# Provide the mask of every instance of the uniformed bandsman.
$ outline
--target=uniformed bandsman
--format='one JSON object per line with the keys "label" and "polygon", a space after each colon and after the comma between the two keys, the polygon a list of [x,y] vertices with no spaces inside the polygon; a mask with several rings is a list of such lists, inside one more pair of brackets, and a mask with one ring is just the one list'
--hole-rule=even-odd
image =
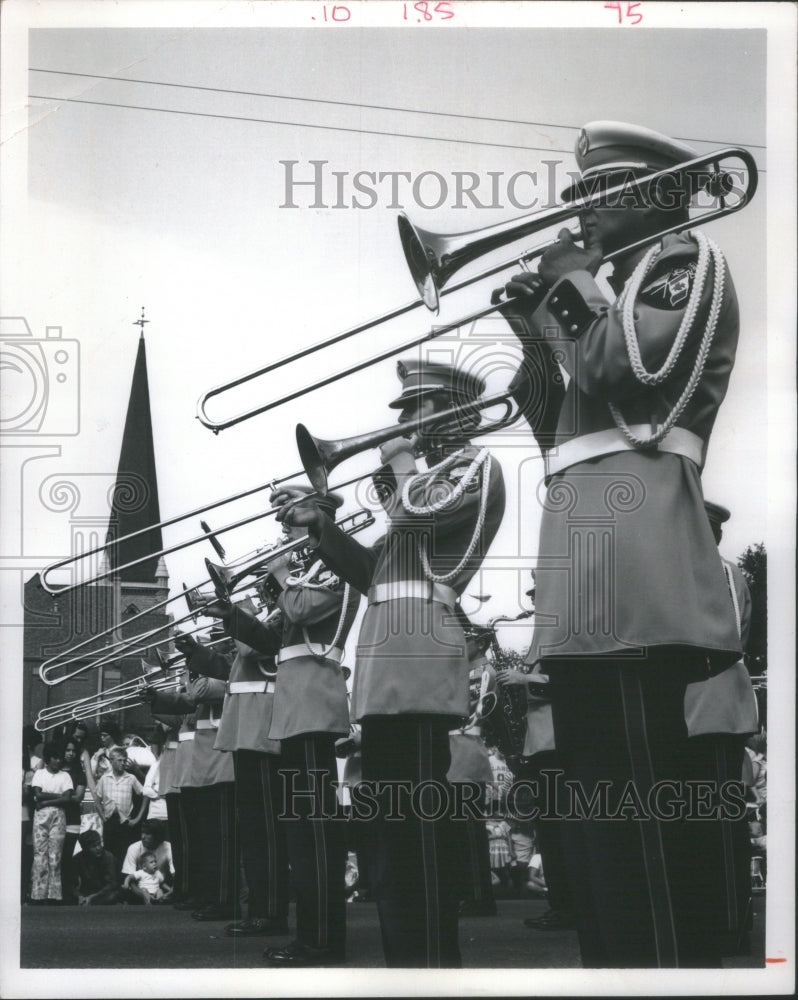
{"label": "uniformed bandsman", "polygon": [[[228,924],[224,932],[231,937],[270,936],[288,933],[289,883],[288,857],[284,829],[277,819],[281,810],[280,742],[269,738],[274,698],[276,669],[273,658],[263,656],[242,642],[235,641],[236,652],[233,659],[199,644],[191,635],[176,639],[176,646],[187,655],[187,663],[190,671],[228,682],[215,742],[215,749],[232,753],[234,767],[237,832],[248,890],[247,919]],[[247,599],[241,606],[255,614],[255,605]]]}
{"label": "uniformed bandsman", "polygon": [[[595,122],[582,129],[575,150],[581,176],[564,195],[567,200],[586,193],[597,197],[582,213],[584,249],[565,231],[541,259],[537,275],[518,275],[505,290],[523,301],[512,306],[553,361],[548,380],[567,379],[552,449],[546,457],[548,487],[541,525],[537,572],[537,622],[530,656],[551,678],[556,744],[567,754],[567,772],[589,795],[599,781],[611,781],[611,816],[630,782],[646,804],[660,778],[675,781],[682,792],[698,766],[699,749],[688,744],[683,705],[686,684],[721,671],[740,658],[740,644],[723,571],[703,507],[700,475],[714,421],[724,396],[734,360],[739,321],[736,297],[723,254],[700,230],[654,239],[656,234],[689,218],[689,198],[707,179],[682,172],[643,192],[627,186],[623,197],[600,198],[612,186],[695,158],[692,148],[648,129],[612,122]],[[716,945],[704,931],[712,899],[696,837],[697,821],[663,822],[655,809],[650,816],[565,823],[565,851],[576,902],[583,963],[589,966],[718,966]],[[605,255],[621,250],[608,281],[618,298],[609,302],[594,279]],[[623,253],[625,247],[648,238],[651,246]]]}
{"label": "uniformed bandsman", "polygon": [[[422,436],[429,469],[420,472],[415,459],[416,438],[399,436],[381,448],[382,470],[383,500],[390,523],[384,545],[367,549],[309,508],[286,507],[283,521],[307,525],[327,566],[369,597],[359,637],[353,696],[353,714],[362,725],[363,782],[379,782],[383,787],[375,829],[371,884],[377,899],[387,966],[458,967],[461,963],[457,931],[458,884],[456,838],[449,813],[440,814],[440,792],[451,793],[445,777],[450,766],[449,731],[469,715],[468,664],[464,632],[454,612],[457,599],[479,568],[503,517],[504,489],[501,468],[486,450],[472,446],[457,426]],[[402,423],[478,399],[485,387],[483,380],[452,366],[411,360],[397,365],[403,393],[389,405],[400,410]],[[402,822],[385,819],[390,808],[388,782],[418,790],[415,806],[400,799]]]}
{"label": "uniformed bandsman", "polygon": [[195,904],[192,915],[198,921],[232,920],[238,916],[238,860],[232,754],[214,749],[225,688],[223,681],[191,673],[184,691],[176,692],[156,692],[152,706],[154,712],[173,712],[194,713],[193,724],[182,726],[179,738],[173,783],[179,790],[184,826],[189,836],[188,854],[192,873],[190,877]]}
{"label": "uniformed bandsman", "polygon": [[[297,565],[290,554],[268,565],[281,591],[276,603],[282,613],[282,626],[264,624],[236,609],[224,619],[230,635],[262,653],[276,655],[277,675],[269,738],[280,742],[284,797],[280,822],[284,826],[296,903],[296,940],[284,947],[267,949],[264,955],[270,965],[284,968],[333,965],[345,961],[345,825],[333,818],[337,813],[335,740],[350,732],[346,682],[341,664],[346,639],[357,612],[360,596],[315,559],[310,565]],[[319,502],[328,519],[343,501],[332,493]],[[286,526],[289,540],[304,537],[305,529]]]}
{"label": "uniformed bandsman", "polygon": [[[685,718],[690,738],[706,746],[708,762],[711,766],[706,779],[717,784],[742,780],[746,738],[759,731],[757,700],[745,661],[742,657],[736,664],[707,680],[689,684],[685,694]],[[707,921],[706,933],[715,935],[722,955],[744,954],[750,947],[750,930],[752,925],[751,856],[747,814],[741,811],[740,817],[724,819],[720,827],[707,830],[708,841],[705,854],[710,860],[715,876],[717,903],[713,910],[714,922]],[[744,653],[749,642],[752,605],[750,589],[738,565],[721,557],[729,594]],[[704,505],[717,545],[722,539],[722,525],[731,517],[729,509],[706,500]]]}

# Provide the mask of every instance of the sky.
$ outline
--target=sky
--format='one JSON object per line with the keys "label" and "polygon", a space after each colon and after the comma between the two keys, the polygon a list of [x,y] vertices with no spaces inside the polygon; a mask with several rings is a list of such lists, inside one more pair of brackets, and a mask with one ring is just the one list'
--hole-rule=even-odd
{"label": "sky", "polygon": [[[399,203],[415,223],[436,232],[455,233],[516,217],[533,196],[546,205],[548,170],[571,171],[577,126],[598,118],[638,122],[692,142],[698,153],[732,143],[745,144],[766,171],[764,31],[719,32],[471,29],[431,26],[423,32],[375,29],[33,30],[30,37],[30,117],[28,133],[28,242],[3,297],[39,337],[49,324],[80,343],[80,433],[62,442],[58,462],[40,461],[36,471],[114,473],[143,305],[162,513],[165,517],[298,469],[292,435],[298,420],[322,437],[346,437],[394,422],[384,403],[397,392],[394,361],[384,363],[213,437],[195,418],[197,398],[210,387],[415,297],[395,230]],[[741,489],[742,482],[764,480],[765,375],[763,298],[765,186],[748,208],[712,227],[735,274],[742,306],[742,335],[734,377],[717,425],[705,474],[706,494],[734,509],[724,546],[731,557],[762,537],[762,494]],[[422,333],[437,318],[420,310],[208,406],[212,416],[300,385]],[[538,504],[515,468],[534,460],[528,435],[515,433],[509,443],[492,442],[510,480],[512,501],[493,558],[534,556]],[[494,317],[431,346],[437,357],[465,358],[475,334],[501,346],[503,364],[492,368],[490,388],[501,389],[512,375],[518,348],[502,320]],[[353,208],[354,176],[359,172],[429,174],[415,188],[403,178],[393,199],[390,180],[371,184],[379,203],[367,209]],[[59,554],[67,526],[62,512],[39,509],[31,555]],[[440,319],[453,319],[483,306],[497,279],[445,301]],[[173,581],[198,582],[201,564],[195,548],[167,559]],[[455,207],[457,171],[478,175],[482,208]],[[274,529],[257,526],[229,537],[229,548],[248,548]],[[347,477],[374,467],[374,452],[340,471]],[[745,105],[732,107],[725,96],[737,88],[747,94]],[[154,83],[126,83],[66,73],[118,76]],[[483,609],[488,616],[518,610],[492,602]],[[505,589],[492,573],[479,590]],[[321,197],[306,183],[322,171]],[[490,172],[498,174],[498,197],[490,197]],[[537,184],[521,171],[538,171]]]}
{"label": "sky", "polygon": [[[38,568],[69,553],[76,530],[101,531],[117,461],[140,328],[135,325],[143,306],[161,510],[165,518],[299,469],[293,431],[298,421],[323,438],[347,437],[394,423],[386,402],[399,392],[392,360],[214,436],[195,417],[198,397],[213,386],[415,298],[397,235],[399,206],[424,229],[451,234],[481,228],[523,214],[518,204],[550,198],[548,179],[567,180],[579,127],[606,118],[641,124],[683,140],[702,153],[733,144],[748,148],[760,169],[760,188],[749,207],[707,228],[726,253],[741,305],[741,333],[735,370],[715,428],[703,477],[705,496],[732,509],[721,551],[731,559],[759,540],[787,567],[791,556],[793,413],[794,310],[789,212],[772,198],[792,188],[793,89],[775,56],[784,29],[774,5],[642,5],[642,23],[617,25],[617,12],[600,4],[452,5],[453,17],[425,20],[412,4],[169,5],[119,4],[106,7],[66,2],[56,10],[12,3],[15,60],[6,62],[5,180],[1,316],[24,317],[50,368],[43,424],[35,433],[3,434],[2,622],[20,625],[20,584]],[[481,575],[466,592],[494,595],[475,615],[478,620],[521,611],[536,550],[541,462],[527,434],[485,439],[502,464],[508,485],[508,513]],[[485,305],[497,278],[445,299],[439,318],[422,308],[261,383],[243,400],[259,402],[417,336],[434,323],[454,319]],[[489,372],[489,389],[500,390],[511,378],[519,349],[502,321],[492,318],[434,344],[435,358],[477,359]],[[200,582],[205,544],[166,558],[172,585]],[[221,539],[232,555],[277,537],[269,520]],[[353,207],[356,174],[385,174],[370,208]],[[476,174],[483,208],[456,197],[457,174]],[[214,527],[259,508],[258,498],[205,516]],[[47,327],[61,327],[68,379],[56,383],[55,337],[46,338]],[[323,161],[321,199],[308,184],[288,189],[287,171],[305,182],[315,176],[313,162]],[[77,483],[80,503],[62,505],[52,499],[62,481]],[[376,467],[373,451],[341,467],[346,478]],[[501,633],[507,646],[527,646],[529,624]],[[199,532],[196,518],[164,534],[167,543]],[[20,330],[19,321],[2,329],[3,345]],[[4,639],[14,648],[16,627]]]}

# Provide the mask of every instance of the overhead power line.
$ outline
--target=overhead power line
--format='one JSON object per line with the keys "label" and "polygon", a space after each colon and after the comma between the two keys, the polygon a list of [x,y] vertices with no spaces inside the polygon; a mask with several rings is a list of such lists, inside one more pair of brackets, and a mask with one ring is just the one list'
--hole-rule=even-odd
{"label": "overhead power line", "polygon": [[144,111],[209,118],[331,131],[461,144],[565,154],[572,155],[572,150],[549,147],[530,146],[510,143],[491,142],[471,139],[460,139],[441,136],[433,136],[372,129],[325,125],[311,123],[204,112],[134,105],[115,102],[94,101],[85,99],[31,94],[30,99]]}
{"label": "overhead power line", "polygon": [[[30,72],[104,80],[199,91],[309,103],[433,116],[544,128],[555,128],[579,131],[582,126],[459,113],[339,100],[253,91],[123,77],[74,71],[65,71],[30,67]],[[679,141],[710,143],[716,145],[733,145],[762,149],[767,148],[762,144],[676,136]],[[537,149],[541,147],[518,146],[509,148]],[[552,152],[564,152],[553,148]]]}

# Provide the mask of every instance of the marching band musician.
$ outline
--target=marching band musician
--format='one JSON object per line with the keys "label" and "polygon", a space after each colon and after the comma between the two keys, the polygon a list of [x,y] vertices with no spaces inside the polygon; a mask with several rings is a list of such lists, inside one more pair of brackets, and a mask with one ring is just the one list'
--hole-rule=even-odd
{"label": "marching band musician", "polygon": [[[745,661],[742,657],[733,666],[706,680],[689,684],[685,694],[685,718],[689,736],[714,754],[716,781],[742,780],[746,738],[759,730],[758,710],[755,693]],[[746,814],[734,819],[724,819],[720,828],[707,831],[711,839],[706,852],[713,862],[717,888],[724,905],[716,907],[714,925],[708,925],[707,932],[716,934],[722,956],[744,954],[750,947],[749,933],[752,920],[752,901],[750,865],[751,849]],[[752,601],[747,582],[738,566],[721,557],[742,648],[746,652],[750,636]],[[704,506],[716,544],[720,545],[723,524],[731,517],[729,509],[706,500]]]}
{"label": "marching band musician", "polygon": [[[156,691],[150,693],[153,713],[185,713],[194,717],[187,719],[179,734],[173,784],[178,789],[184,827],[188,835],[189,881],[195,905],[191,915],[197,921],[234,920],[238,909],[238,865],[233,766],[232,755],[215,749],[216,732],[225,691],[223,681],[189,672],[189,678],[184,690],[178,692]],[[187,907],[177,904],[179,910]]]}
{"label": "marching band musician", "polygon": [[[705,179],[677,172],[667,184],[592,203],[581,213],[585,247],[576,246],[566,230],[541,258],[537,275],[519,274],[506,287],[507,294],[523,299],[508,307],[567,373],[554,449],[547,456],[547,492],[541,525],[537,575],[537,623],[529,656],[551,678],[556,746],[565,754],[566,774],[589,796],[600,781],[610,780],[610,816],[629,786],[647,804],[663,778],[679,788],[712,769],[699,748],[688,743],[683,704],[686,685],[723,670],[740,657],[740,646],[724,575],[704,510],[700,476],[712,427],[730,378],[740,321],[734,289],[721,250],[700,231],[655,238],[663,229],[687,219],[690,197]],[[719,966],[718,950],[704,930],[718,902],[705,874],[697,834],[700,818],[668,823],[657,809],[564,824],[566,861],[575,903],[584,966]],[[615,184],[695,158],[692,149],[651,130],[613,122],[594,122],[581,130],[575,151],[581,177],[563,196],[599,195]],[[609,303],[594,279],[605,255],[647,238],[652,246],[619,253],[609,282],[618,298]]]}
{"label": "marching band musician", "polygon": [[[243,865],[248,887],[247,919],[229,924],[224,931],[230,937],[269,936],[288,933],[289,885],[288,857],[284,829],[277,819],[281,810],[280,743],[268,737],[272,721],[276,670],[272,657],[265,657],[236,639],[234,660],[200,644],[191,634],[178,637],[175,641],[177,648],[186,655],[188,668],[193,672],[228,682],[215,742],[215,749],[232,753],[235,784],[237,827]],[[250,614],[256,614],[255,604],[247,597],[240,605]]]}
{"label": "marching band musician", "polygon": [[[383,546],[368,549],[342,532],[314,506],[287,506],[277,517],[285,523],[306,525],[319,554],[333,571],[369,597],[359,637],[352,711],[361,725],[363,782],[383,783],[377,799],[371,884],[377,900],[386,962],[389,967],[459,967],[457,837],[447,808],[440,816],[435,788],[450,795],[446,775],[450,764],[449,731],[469,715],[468,660],[463,629],[455,613],[457,599],[479,567],[501,522],[505,501],[502,471],[486,450],[472,447],[461,428],[451,426],[423,435],[429,469],[420,473],[414,456],[418,437],[398,437],[381,447],[382,480],[394,479],[394,492],[381,498],[390,522]],[[400,410],[401,424],[479,399],[485,388],[483,380],[452,366],[414,360],[397,363],[403,392],[389,406]],[[411,791],[411,801],[390,802],[391,790],[403,785]],[[274,501],[291,501],[292,492],[284,488]],[[403,822],[386,819],[393,804]]]}
{"label": "marching band musician", "polygon": [[[345,642],[361,598],[318,561],[298,569],[290,553],[269,563],[269,571],[282,589],[276,603],[282,613],[282,625],[264,624],[235,607],[222,618],[230,635],[262,653],[276,655],[278,667],[269,739],[280,741],[283,803],[282,817],[296,901],[296,940],[284,947],[267,949],[263,956],[274,967],[295,968],[337,964],[345,961],[345,846],[343,825],[334,819],[337,812],[335,740],[350,731],[346,682],[341,664]],[[324,517],[332,516],[343,500],[332,493],[318,501]],[[285,525],[290,541],[305,537],[304,528]]]}

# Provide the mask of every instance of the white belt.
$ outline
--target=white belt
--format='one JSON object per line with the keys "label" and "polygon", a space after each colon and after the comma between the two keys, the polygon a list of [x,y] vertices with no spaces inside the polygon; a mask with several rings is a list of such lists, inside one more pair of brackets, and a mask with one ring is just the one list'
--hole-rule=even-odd
{"label": "white belt", "polygon": [[[605,455],[626,451],[646,450],[636,448],[616,426],[574,438],[558,446],[556,452],[545,456],[546,476],[549,477],[575,464]],[[675,427],[651,451],[677,454],[692,460],[700,469],[703,463],[704,443],[700,437],[685,428]],[[629,429],[635,436],[644,438],[652,432],[650,426],[645,424],[632,424]]]}
{"label": "white belt", "polygon": [[243,681],[229,682],[229,694],[234,695],[250,693],[273,693],[275,689],[275,682],[263,680],[261,681]]}
{"label": "white belt", "polygon": [[198,719],[196,722],[196,730],[218,729],[218,721],[213,719]]}
{"label": "white belt", "polygon": [[319,646],[318,653],[314,653],[312,649],[304,643],[281,648],[277,657],[277,663],[281,664],[289,660],[301,657],[306,657],[323,654],[324,658],[339,663],[343,660],[344,651],[337,647],[333,647],[325,651],[324,644],[311,644]]}
{"label": "white belt", "polygon": [[165,748],[170,749],[175,749],[179,746],[177,741],[167,741],[165,745]]}
{"label": "white belt", "polygon": [[189,741],[194,740],[195,734],[193,730],[189,731],[182,732],[178,734],[178,738],[179,742]]}
{"label": "white belt", "polygon": [[426,581],[412,580],[377,584],[372,586],[368,592],[368,604],[378,604],[405,598],[416,598],[424,600],[430,600],[454,608],[457,601],[457,593],[453,588],[437,583],[432,584]]}

